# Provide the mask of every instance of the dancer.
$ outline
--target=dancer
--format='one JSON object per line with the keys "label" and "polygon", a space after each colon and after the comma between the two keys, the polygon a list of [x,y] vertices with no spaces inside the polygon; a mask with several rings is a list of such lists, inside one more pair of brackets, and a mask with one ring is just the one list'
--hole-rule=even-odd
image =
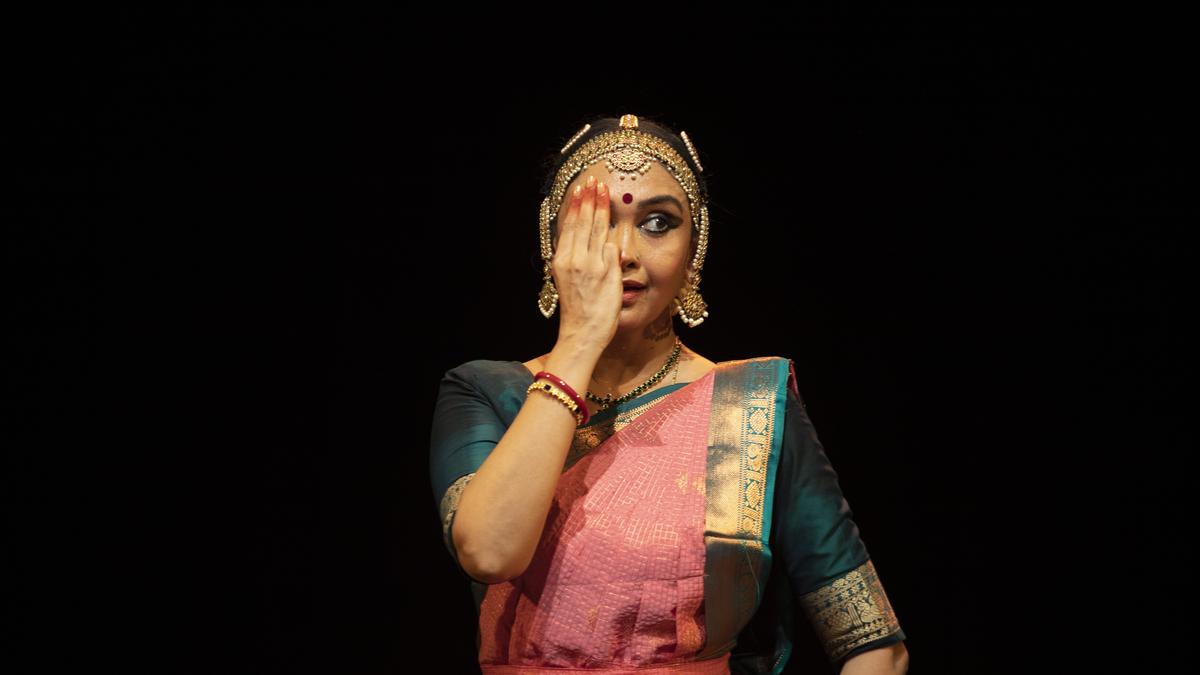
{"label": "dancer", "polygon": [[537,307],[547,319],[561,308],[557,340],[550,352],[529,360],[473,360],[447,370],[441,382],[432,426],[431,481],[442,518],[445,547],[475,592],[479,665],[484,673],[554,673],[568,667],[600,673],[781,673],[789,659],[796,616],[803,615],[815,630],[831,664],[848,672],[903,673],[907,667],[905,637],[800,396],[791,358],[769,356],[714,362],[684,345],[675,331],[673,316],[692,329],[710,317],[699,287],[709,234],[708,194],[695,144],[686,134],[632,115],[588,123],[565,144],[547,175],[539,223],[544,280]]}

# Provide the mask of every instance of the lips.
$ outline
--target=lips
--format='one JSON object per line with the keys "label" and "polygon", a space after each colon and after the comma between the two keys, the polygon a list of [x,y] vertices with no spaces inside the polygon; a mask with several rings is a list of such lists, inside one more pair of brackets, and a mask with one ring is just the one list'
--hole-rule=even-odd
{"label": "lips", "polygon": [[640,290],[645,288],[645,285],[635,281],[626,281],[622,284],[625,291],[633,290]]}

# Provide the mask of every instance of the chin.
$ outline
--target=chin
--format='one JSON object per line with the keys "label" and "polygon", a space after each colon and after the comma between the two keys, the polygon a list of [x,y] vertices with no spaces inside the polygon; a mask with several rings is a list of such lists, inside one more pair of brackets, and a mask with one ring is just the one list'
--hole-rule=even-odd
{"label": "chin", "polygon": [[651,312],[647,310],[646,298],[643,298],[629,306],[622,306],[619,317],[619,325],[623,327],[629,327],[640,326],[655,320],[669,309],[665,307],[657,308]]}

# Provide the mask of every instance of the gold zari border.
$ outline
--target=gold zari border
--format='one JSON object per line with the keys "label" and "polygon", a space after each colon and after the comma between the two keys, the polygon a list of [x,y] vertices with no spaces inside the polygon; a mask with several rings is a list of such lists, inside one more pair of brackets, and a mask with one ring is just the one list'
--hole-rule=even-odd
{"label": "gold zari border", "polygon": [[450,529],[458,507],[459,501],[465,487],[474,476],[475,472],[464,475],[455,480],[446,491],[440,503],[440,513],[442,522],[443,540],[447,548],[452,554],[456,553],[451,540]]}
{"label": "gold zari border", "polygon": [[835,662],[858,647],[900,631],[898,619],[888,599],[872,561],[868,561],[826,585],[801,597],[800,604],[817,633],[830,662]]}
{"label": "gold zari border", "polygon": [[706,469],[705,576],[720,582],[705,582],[706,645],[697,658],[711,658],[734,648],[739,634],[758,609],[763,582],[770,570],[765,554],[764,518],[771,456],[779,446],[781,428],[776,417],[779,399],[787,372],[777,356],[721,362],[715,372],[709,423],[709,445]]}

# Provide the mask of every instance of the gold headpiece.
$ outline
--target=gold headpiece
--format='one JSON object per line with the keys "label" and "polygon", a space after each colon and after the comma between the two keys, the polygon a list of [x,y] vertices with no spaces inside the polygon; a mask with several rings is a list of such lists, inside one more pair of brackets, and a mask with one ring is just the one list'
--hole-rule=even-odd
{"label": "gold headpiece", "polygon": [[[654,160],[669,171],[686,193],[694,225],[698,230],[698,247],[688,272],[688,279],[675,302],[682,320],[693,328],[708,316],[707,307],[698,291],[701,270],[707,248],[709,223],[706,201],[694,174],[684,158],[668,143],[658,136],[639,130],[637,117],[627,113],[621,117],[618,129],[598,134],[581,145],[559,168],[548,195],[542,201],[539,214],[541,253],[544,263],[544,284],[539,296],[539,309],[549,319],[557,307],[558,297],[550,271],[553,249],[550,224],[557,216],[569,184],[582,172],[597,161],[603,160],[609,171],[634,179],[648,172]],[[559,151],[562,155],[591,128],[588,123]],[[681,135],[697,167],[702,171],[693,143],[681,131]]]}

